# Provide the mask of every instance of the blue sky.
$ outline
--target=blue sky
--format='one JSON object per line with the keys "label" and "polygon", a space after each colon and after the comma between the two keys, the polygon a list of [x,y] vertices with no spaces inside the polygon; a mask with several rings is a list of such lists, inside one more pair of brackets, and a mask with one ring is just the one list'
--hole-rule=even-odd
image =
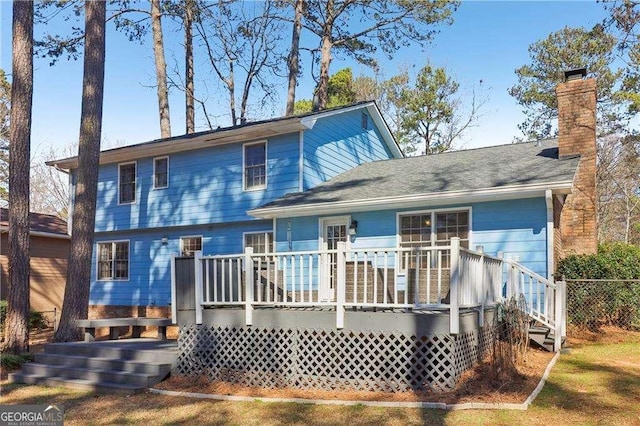
{"label": "blue sky", "polygon": [[[507,89],[517,82],[514,69],[528,62],[528,45],[566,26],[593,26],[605,16],[602,5],[591,1],[576,1],[560,2],[550,1],[532,2],[518,1],[506,2],[464,1],[454,16],[454,24],[443,28],[426,49],[412,48],[400,50],[393,60],[381,57],[380,62],[386,76],[394,75],[401,66],[420,68],[429,60],[432,64],[445,67],[461,84],[463,93],[482,80],[490,101],[485,105],[480,125],[466,133],[462,146],[466,148],[508,143],[520,134],[516,126],[524,119],[521,109],[507,93]],[[159,137],[152,51],[149,40],[142,46],[129,41],[110,26],[107,33],[107,49],[103,131],[103,147],[139,143]],[[49,66],[49,60],[37,58],[35,64],[32,151],[36,154],[53,146],[60,150],[78,139],[82,73],[82,61],[61,60],[53,67]],[[11,70],[11,3],[3,0],[0,4],[0,65],[8,74]],[[184,101],[181,92],[173,91],[170,98],[173,136],[184,133]],[[181,32],[164,30],[168,62],[182,61]],[[369,69],[339,57],[332,62],[331,73],[350,65],[355,75],[372,73]],[[281,83],[278,105],[264,114],[279,116],[283,114],[286,92],[285,81]],[[309,77],[299,83],[297,98],[309,98],[314,84]],[[226,100],[212,92],[209,96],[214,101],[225,104]],[[215,125],[229,125],[222,116]],[[204,122],[198,121],[198,129],[204,129]]]}

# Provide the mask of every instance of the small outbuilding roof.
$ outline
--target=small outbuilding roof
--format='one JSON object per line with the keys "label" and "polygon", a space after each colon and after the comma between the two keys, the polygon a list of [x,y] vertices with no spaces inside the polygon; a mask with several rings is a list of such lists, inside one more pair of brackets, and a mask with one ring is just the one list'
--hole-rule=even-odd
{"label": "small outbuilding roof", "polygon": [[[67,231],[67,222],[59,217],[52,215],[30,212],[30,233],[33,235],[48,236],[56,238],[69,238]],[[6,232],[9,226],[8,221],[9,220],[8,209],[4,208],[0,208],[0,229],[2,232]]]}
{"label": "small outbuilding roof", "polygon": [[378,209],[424,205],[426,201],[431,205],[439,205],[496,199],[508,199],[544,196],[546,190],[551,189],[555,194],[570,192],[573,179],[580,157],[559,158],[557,138],[540,141],[510,144],[474,149],[447,152],[433,155],[380,161],[363,164],[343,173],[328,181],[304,192],[289,194],[251,211],[252,215],[263,218],[299,216],[370,210],[374,205]]}

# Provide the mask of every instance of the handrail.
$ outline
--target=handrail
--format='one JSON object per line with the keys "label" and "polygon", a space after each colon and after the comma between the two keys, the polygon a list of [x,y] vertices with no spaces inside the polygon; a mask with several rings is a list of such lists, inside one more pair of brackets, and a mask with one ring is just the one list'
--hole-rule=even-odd
{"label": "handrail", "polygon": [[507,297],[513,297],[522,294],[527,301],[526,313],[533,319],[543,324],[554,331],[554,350],[559,351],[562,340],[566,333],[566,284],[562,281],[555,282],[534,272],[515,261],[504,261],[508,268],[507,273]]}

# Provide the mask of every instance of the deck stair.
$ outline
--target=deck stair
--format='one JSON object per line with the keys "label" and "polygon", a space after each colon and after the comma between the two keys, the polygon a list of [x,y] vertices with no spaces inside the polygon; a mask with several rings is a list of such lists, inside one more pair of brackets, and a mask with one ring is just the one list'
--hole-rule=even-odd
{"label": "deck stair", "polygon": [[177,346],[175,341],[159,341],[155,339],[125,339],[114,341],[61,343],[46,344],[43,352],[35,356],[35,362],[24,364],[21,372],[11,373],[9,377],[10,382],[53,386],[61,386],[94,391],[132,394],[141,392],[165,379],[177,362]]}
{"label": "deck stair", "polygon": [[[552,353],[554,349],[554,342],[555,338],[553,330],[548,327],[537,322],[533,322],[529,327],[528,334],[530,343],[534,344],[538,347],[542,348]],[[563,337],[562,344],[564,344],[564,339]]]}

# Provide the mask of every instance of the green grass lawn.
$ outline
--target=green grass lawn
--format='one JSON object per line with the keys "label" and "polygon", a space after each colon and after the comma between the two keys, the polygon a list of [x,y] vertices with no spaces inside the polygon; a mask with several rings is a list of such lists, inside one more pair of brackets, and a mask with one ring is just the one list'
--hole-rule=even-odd
{"label": "green grass lawn", "polygon": [[575,345],[568,352],[563,354],[554,368],[546,385],[532,406],[527,411],[483,410],[451,411],[369,407],[361,406],[327,406],[307,404],[253,402],[247,403],[221,402],[147,394],[128,396],[102,395],[64,389],[9,384],[3,383],[0,393],[0,404],[62,404],[65,408],[67,425],[105,424],[257,424],[261,425],[276,424],[435,424],[458,425],[462,424],[573,425],[607,424],[616,425],[640,425],[640,333],[626,333],[619,343],[594,343]]}

